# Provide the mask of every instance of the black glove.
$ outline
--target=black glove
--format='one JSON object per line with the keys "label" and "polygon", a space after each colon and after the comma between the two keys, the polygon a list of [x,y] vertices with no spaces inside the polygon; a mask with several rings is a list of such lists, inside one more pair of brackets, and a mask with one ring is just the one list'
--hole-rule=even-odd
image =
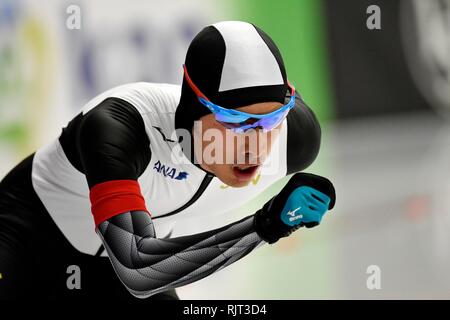
{"label": "black glove", "polygon": [[259,210],[255,214],[254,227],[259,236],[268,243],[273,243],[277,241],[281,238],[289,235],[294,231],[303,226],[310,228],[320,224],[323,215],[335,206],[335,190],[333,184],[327,179],[320,176],[307,173],[296,173],[279,193],[270,200]]}

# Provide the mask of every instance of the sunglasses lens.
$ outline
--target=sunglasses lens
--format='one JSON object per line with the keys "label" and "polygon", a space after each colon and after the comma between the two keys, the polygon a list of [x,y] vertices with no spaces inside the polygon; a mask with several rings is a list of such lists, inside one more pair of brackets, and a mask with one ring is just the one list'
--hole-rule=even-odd
{"label": "sunglasses lens", "polygon": [[283,121],[287,114],[288,110],[270,117],[260,119],[252,118],[248,118],[244,121],[238,122],[229,122],[227,117],[219,117],[216,114],[216,120],[220,123],[225,127],[239,133],[254,128],[262,127],[265,131],[269,131],[275,128]]}
{"label": "sunglasses lens", "polygon": [[280,124],[282,123],[288,113],[288,109],[287,111],[274,115],[274,116],[261,119],[260,120],[258,123],[259,126],[263,127],[264,130],[269,131],[275,128]]}
{"label": "sunglasses lens", "polygon": [[216,112],[218,113],[215,113],[215,119],[219,122],[223,122],[228,123],[237,124],[238,126],[245,122],[248,118],[247,116],[235,115],[228,114],[220,112]]}

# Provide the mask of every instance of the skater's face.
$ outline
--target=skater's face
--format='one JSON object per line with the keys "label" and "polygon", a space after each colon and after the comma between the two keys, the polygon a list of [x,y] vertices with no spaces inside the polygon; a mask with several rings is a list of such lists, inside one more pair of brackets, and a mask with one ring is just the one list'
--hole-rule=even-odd
{"label": "skater's face", "polygon": [[[268,132],[264,132],[259,128],[249,130],[243,133],[236,133],[216,121],[213,113],[202,117],[194,126],[193,130],[195,143],[198,147],[194,147],[196,154],[196,159],[200,161],[200,166],[205,170],[212,173],[228,186],[237,187],[243,187],[249,184],[257,174],[265,160],[272,150],[272,146],[276,139],[278,139],[281,124],[274,129]],[[237,109],[236,110],[254,114],[264,114],[272,112],[280,108],[283,104],[276,102],[264,102],[245,106]]]}

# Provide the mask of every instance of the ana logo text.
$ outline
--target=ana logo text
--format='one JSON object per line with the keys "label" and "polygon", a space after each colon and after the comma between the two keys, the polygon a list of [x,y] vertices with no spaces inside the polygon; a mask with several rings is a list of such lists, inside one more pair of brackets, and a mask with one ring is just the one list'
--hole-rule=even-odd
{"label": "ana logo text", "polygon": [[176,168],[174,168],[167,166],[163,164],[162,165],[160,161],[157,161],[154,165],[153,169],[164,176],[172,179],[179,180],[187,179],[188,173],[184,171],[179,171],[177,172]]}

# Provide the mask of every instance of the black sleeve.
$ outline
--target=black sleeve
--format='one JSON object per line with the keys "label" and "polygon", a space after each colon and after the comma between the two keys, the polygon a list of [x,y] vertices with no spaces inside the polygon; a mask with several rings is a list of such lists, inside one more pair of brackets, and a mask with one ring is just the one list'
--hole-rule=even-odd
{"label": "black sleeve", "polygon": [[265,243],[257,233],[254,227],[255,214],[248,216],[238,221],[214,230],[175,238],[156,238],[152,219],[147,212],[139,211],[131,211],[113,217],[101,223],[97,231],[107,251],[116,274],[132,295],[142,298],[197,281],[214,273],[237,261]]}
{"label": "black sleeve", "polygon": [[146,168],[151,158],[150,144],[141,115],[130,103],[118,98],[108,98],[86,113],[81,120],[77,142],[81,162],[90,189],[95,185],[99,183],[114,180],[136,180]]}
{"label": "black sleeve", "polygon": [[287,117],[288,128],[287,139],[287,175],[304,170],[316,159],[320,148],[321,136],[321,132],[320,125],[312,110],[305,103],[298,92],[296,90],[296,99],[295,106],[289,113]]}

